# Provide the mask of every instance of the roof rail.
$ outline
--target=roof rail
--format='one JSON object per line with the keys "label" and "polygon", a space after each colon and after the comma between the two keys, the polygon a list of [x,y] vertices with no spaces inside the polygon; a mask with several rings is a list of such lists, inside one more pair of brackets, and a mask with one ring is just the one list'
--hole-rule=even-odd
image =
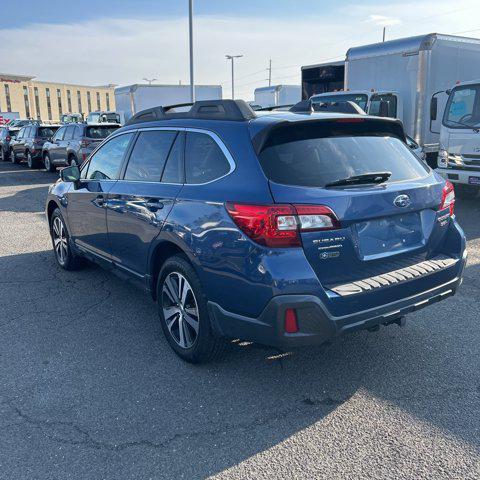
{"label": "roof rail", "polygon": [[[140,111],[127,121],[126,125],[145,122],[171,119],[175,118],[190,119],[226,120],[237,121],[244,121],[252,119],[256,117],[255,113],[247,103],[242,100],[203,100],[192,103],[186,103],[164,106],[159,106]],[[169,112],[175,108],[191,106],[190,110],[186,112]]]}

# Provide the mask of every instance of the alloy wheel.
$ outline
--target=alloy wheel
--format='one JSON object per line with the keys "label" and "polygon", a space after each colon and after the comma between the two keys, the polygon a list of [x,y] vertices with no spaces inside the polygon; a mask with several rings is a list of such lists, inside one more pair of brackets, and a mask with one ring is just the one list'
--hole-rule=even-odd
{"label": "alloy wheel", "polygon": [[68,259],[68,247],[66,229],[60,217],[55,217],[53,223],[52,230],[52,234],[55,252],[58,262],[63,266],[65,265]]}
{"label": "alloy wheel", "polygon": [[193,346],[198,338],[199,328],[199,314],[198,305],[192,287],[184,276],[177,272],[171,272],[165,277],[162,289],[162,308],[165,323],[171,336],[178,345],[183,349],[187,349]]}
{"label": "alloy wheel", "polygon": [[29,168],[32,168],[33,166],[33,162],[30,152],[27,155],[27,164]]}
{"label": "alloy wheel", "polygon": [[50,158],[48,154],[46,156],[45,154],[44,160],[44,164],[46,169],[49,170],[50,170],[51,166],[50,168]]}

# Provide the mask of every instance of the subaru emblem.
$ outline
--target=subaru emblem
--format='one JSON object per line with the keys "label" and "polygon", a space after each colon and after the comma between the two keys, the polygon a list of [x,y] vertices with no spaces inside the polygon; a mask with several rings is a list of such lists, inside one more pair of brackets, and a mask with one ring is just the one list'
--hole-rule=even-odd
{"label": "subaru emblem", "polygon": [[411,200],[409,196],[404,194],[397,196],[394,200],[394,205],[400,208],[405,208],[411,205]]}

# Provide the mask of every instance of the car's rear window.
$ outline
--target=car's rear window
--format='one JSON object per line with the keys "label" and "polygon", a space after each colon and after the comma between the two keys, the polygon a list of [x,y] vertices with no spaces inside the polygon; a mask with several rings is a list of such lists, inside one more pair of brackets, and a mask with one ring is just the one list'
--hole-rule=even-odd
{"label": "car's rear window", "polygon": [[89,138],[98,139],[103,139],[107,137],[119,128],[118,126],[89,126],[91,127],[87,127],[85,136]]}
{"label": "car's rear window", "polygon": [[39,127],[38,130],[37,136],[41,138],[48,138],[52,137],[55,133],[57,131],[58,127]]}
{"label": "car's rear window", "polygon": [[428,170],[410,150],[401,139],[387,133],[376,132],[365,129],[349,131],[348,127],[331,129],[325,128],[317,128],[304,132],[294,131],[295,125],[272,133],[259,155],[261,165],[267,177],[274,182],[283,184],[313,187],[323,187],[329,183],[356,175],[377,172],[392,172],[388,182],[411,180],[423,177],[427,174]]}

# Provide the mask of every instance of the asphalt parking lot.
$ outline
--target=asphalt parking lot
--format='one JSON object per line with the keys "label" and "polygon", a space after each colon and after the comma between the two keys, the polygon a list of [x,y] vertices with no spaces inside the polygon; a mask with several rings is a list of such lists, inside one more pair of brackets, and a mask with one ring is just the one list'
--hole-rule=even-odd
{"label": "asphalt parking lot", "polygon": [[228,478],[423,479],[480,479],[480,221],[480,201],[457,201],[457,215],[468,236],[469,262],[461,289],[455,297],[410,316],[404,329],[392,325],[375,333],[363,332],[338,339],[330,344],[281,356],[275,350],[241,343],[234,344],[224,361],[203,366],[186,365],[172,353],[161,332],[153,302],[141,291],[93,265],[75,273],[61,271],[54,262],[43,211],[47,187],[58,175],[5,163],[0,165],[0,479],[173,479]]}

